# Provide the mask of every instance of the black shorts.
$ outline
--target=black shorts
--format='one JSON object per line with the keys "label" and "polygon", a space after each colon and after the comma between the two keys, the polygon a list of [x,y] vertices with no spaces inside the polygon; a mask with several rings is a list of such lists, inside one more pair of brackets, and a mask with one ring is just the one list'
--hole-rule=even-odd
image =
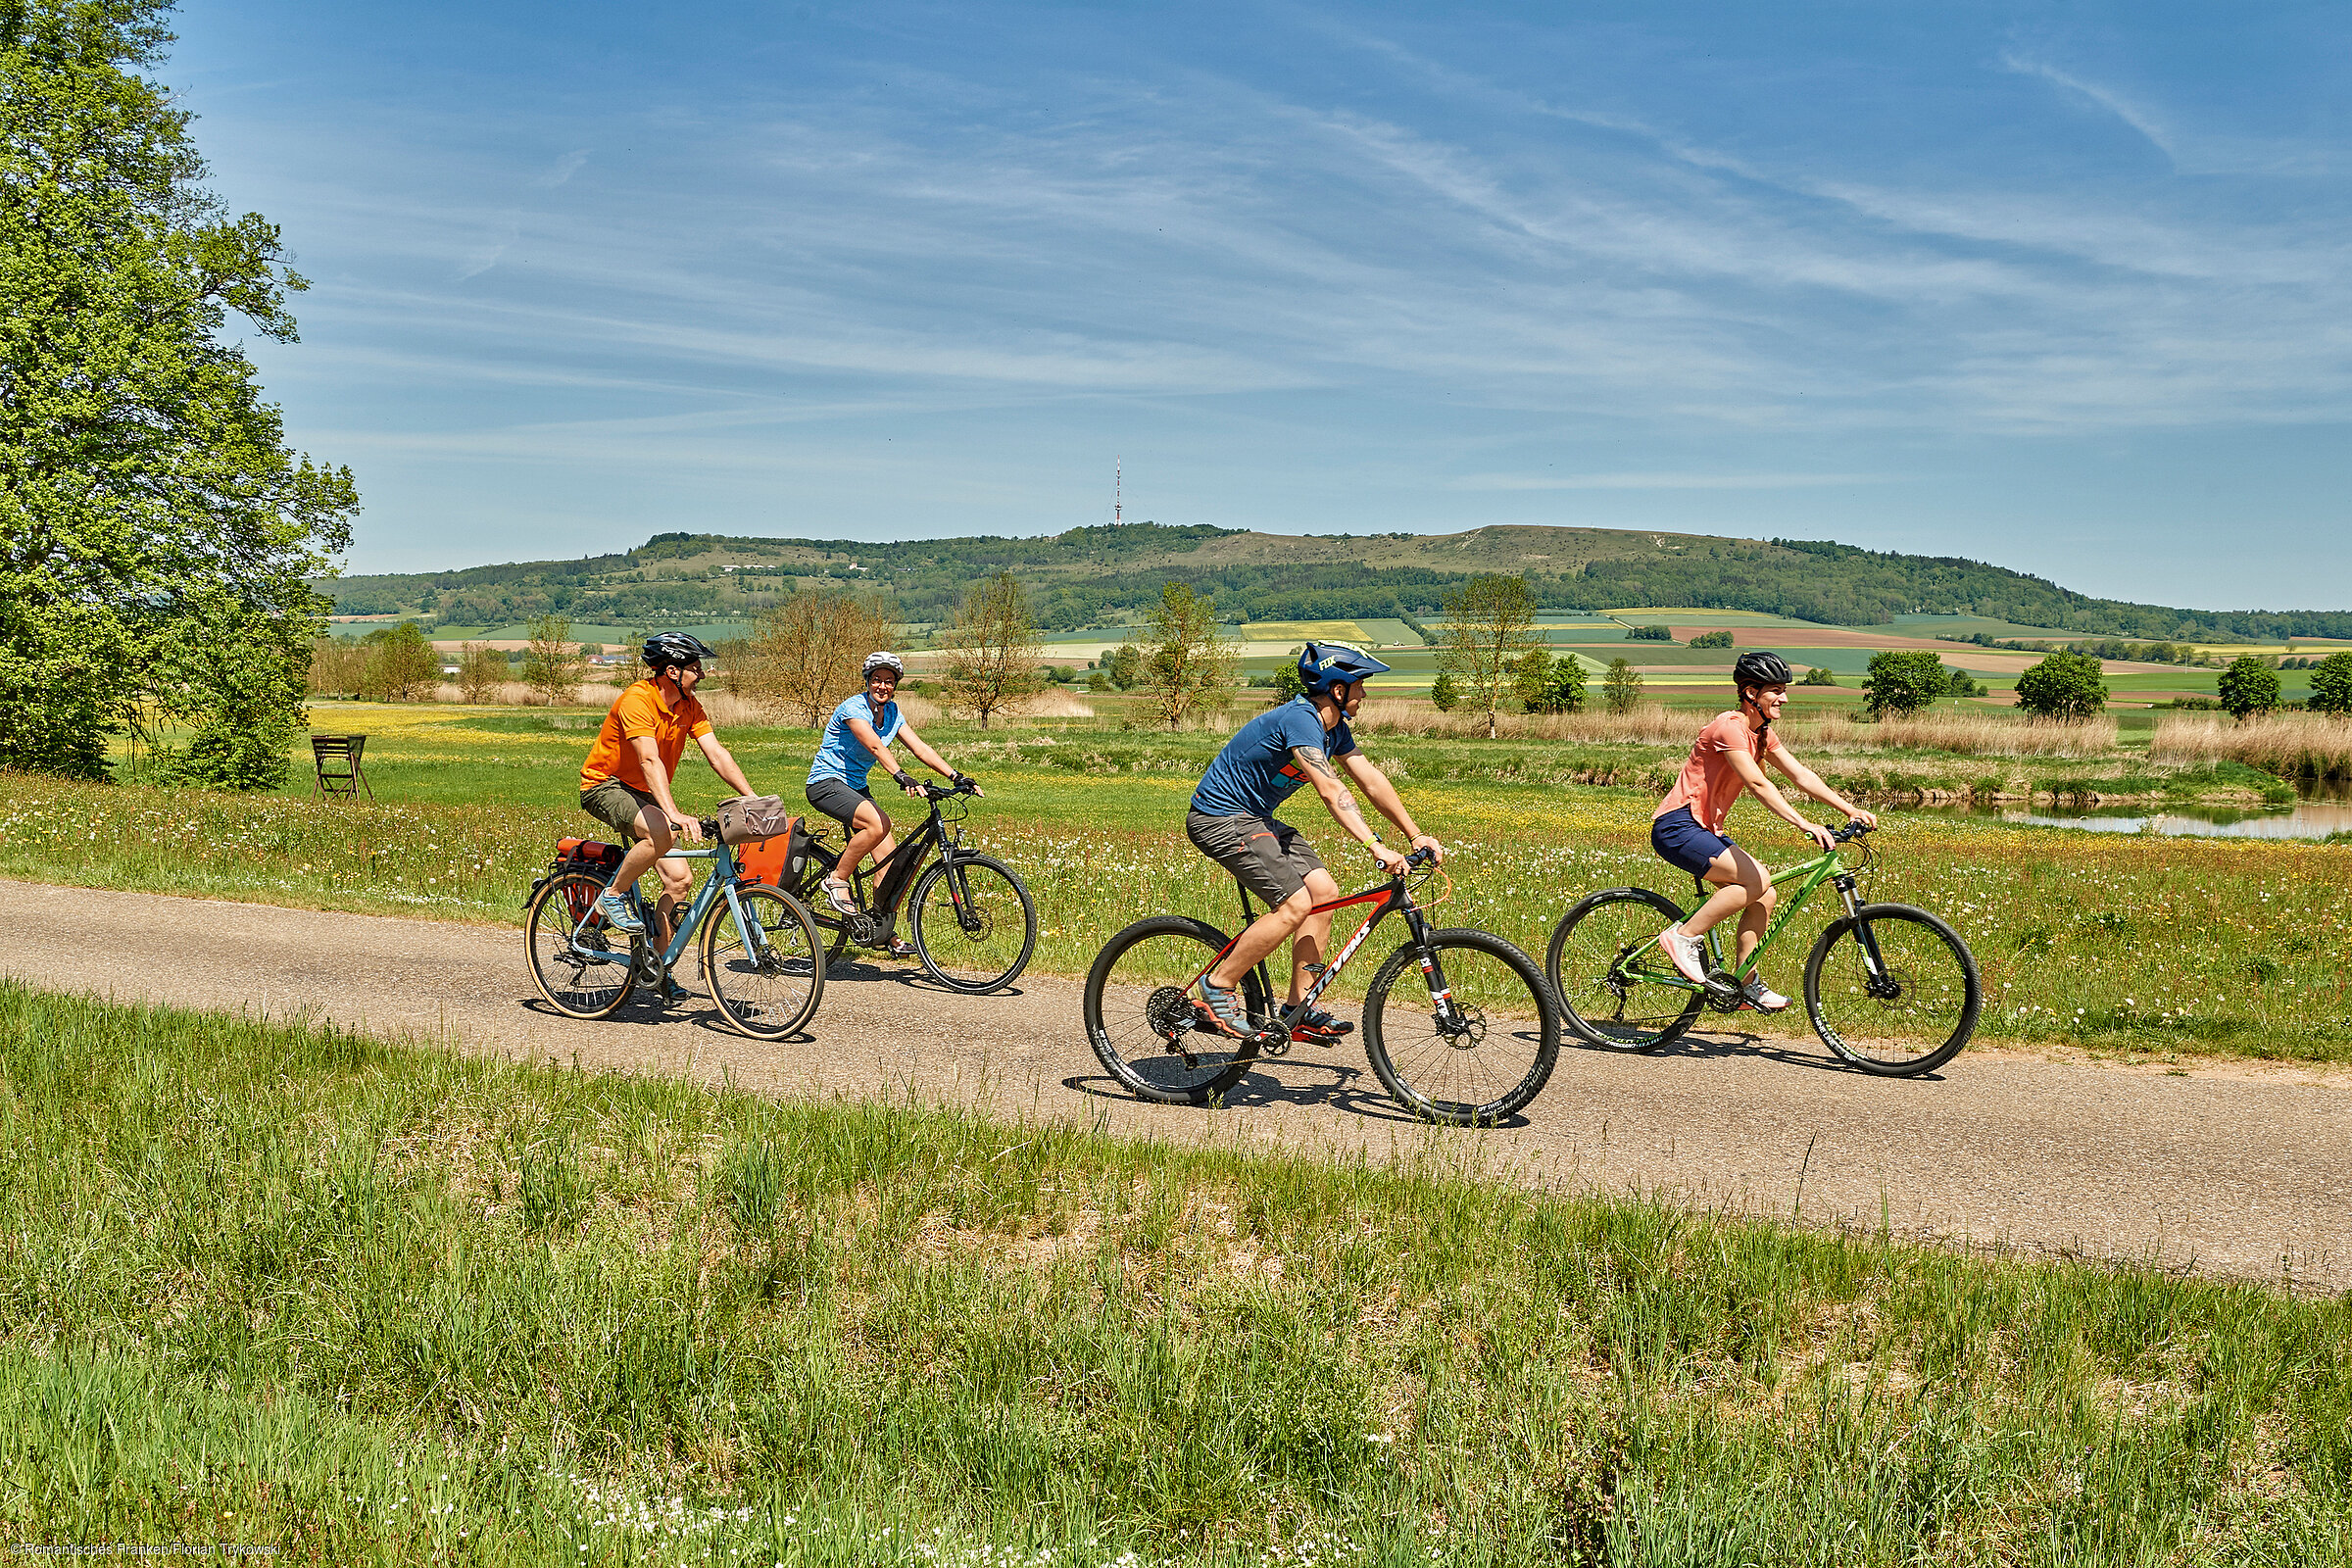
{"label": "black shorts", "polygon": [[1187,836],[1199,851],[1232,873],[1248,891],[1272,907],[1299,891],[1310,872],[1324,868],[1319,857],[1298,829],[1269,817],[1187,812]]}
{"label": "black shorts", "polygon": [[859,805],[875,805],[870,790],[851,787],[844,779],[827,777],[811,781],[806,786],[806,796],[812,808],[840,824],[846,832],[854,832],[852,821]]}

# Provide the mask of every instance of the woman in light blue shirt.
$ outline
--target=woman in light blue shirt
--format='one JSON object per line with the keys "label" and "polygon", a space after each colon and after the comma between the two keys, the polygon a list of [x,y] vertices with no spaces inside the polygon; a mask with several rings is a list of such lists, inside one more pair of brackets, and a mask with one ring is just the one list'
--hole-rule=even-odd
{"label": "woman in light blue shirt", "polygon": [[[806,793],[811,808],[842,824],[849,841],[833,875],[823,878],[822,889],[834,908],[846,915],[858,912],[849,878],[869,853],[880,865],[897,848],[890,819],[874,802],[866,783],[871,766],[878,761],[903,791],[918,785],[898,763],[888,748],[901,739],[917,760],[956,784],[966,781],[905,722],[895,699],[896,684],[904,677],[904,662],[892,652],[875,652],[864,661],[865,692],[843,700],[830,716],[810,768]],[[902,939],[893,942],[893,956],[911,956],[913,947]]]}

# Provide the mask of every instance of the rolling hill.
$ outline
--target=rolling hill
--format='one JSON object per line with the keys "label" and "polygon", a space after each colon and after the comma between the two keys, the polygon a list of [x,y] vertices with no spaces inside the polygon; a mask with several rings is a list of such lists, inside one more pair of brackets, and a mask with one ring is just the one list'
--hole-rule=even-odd
{"label": "rolling hill", "polygon": [[1572,612],[1652,604],[1754,612],[1833,626],[1886,625],[1900,613],[1959,614],[1983,623],[2087,635],[2214,643],[2352,635],[2352,612],[2207,611],[2138,604],[2081,594],[2036,577],[1972,560],[1875,552],[1837,543],[1565,527],[1495,526],[1461,533],[1295,536],[1144,523],[1088,527],[1033,538],[965,537],[887,543],[664,533],[626,553],[419,573],[320,579],[341,614],[413,614],[451,627],[505,625],[554,611],[578,621],[622,625],[697,624],[747,617],[797,591],[872,583],[891,594],[909,622],[945,620],[974,576],[1008,567],[1029,583],[1040,623],[1051,631],[1129,622],[1173,578],[1212,596],[1227,620],[1314,620],[1435,614],[1449,588],[1480,572],[1523,573],[1545,609]]}

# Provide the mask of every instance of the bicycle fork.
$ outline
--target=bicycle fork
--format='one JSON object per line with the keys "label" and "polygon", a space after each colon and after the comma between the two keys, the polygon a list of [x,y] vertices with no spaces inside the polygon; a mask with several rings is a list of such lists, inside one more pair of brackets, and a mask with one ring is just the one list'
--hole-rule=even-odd
{"label": "bicycle fork", "polygon": [[1855,877],[1849,873],[1834,879],[1847,920],[1851,923],[1857,947],[1862,955],[1867,978],[1866,988],[1874,997],[1888,993],[1893,983],[1870,924],[1859,920],[1858,913],[1861,906],[1857,896]]}

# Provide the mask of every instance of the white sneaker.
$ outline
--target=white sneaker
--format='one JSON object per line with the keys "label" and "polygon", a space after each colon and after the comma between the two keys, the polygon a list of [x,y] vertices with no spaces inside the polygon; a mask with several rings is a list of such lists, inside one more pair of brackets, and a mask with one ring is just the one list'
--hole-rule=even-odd
{"label": "white sneaker", "polygon": [[1789,1006],[1789,999],[1771,990],[1758,978],[1750,978],[1741,988],[1747,1006],[1762,1012],[1777,1012]]}
{"label": "white sneaker", "polygon": [[832,877],[826,877],[821,880],[821,890],[834,909],[844,915],[855,915],[860,912],[856,902],[853,889],[848,883]]}
{"label": "white sneaker", "polygon": [[1685,935],[1679,921],[1661,933],[1658,942],[1679,974],[1693,984],[1705,984],[1705,967],[1699,939]]}

